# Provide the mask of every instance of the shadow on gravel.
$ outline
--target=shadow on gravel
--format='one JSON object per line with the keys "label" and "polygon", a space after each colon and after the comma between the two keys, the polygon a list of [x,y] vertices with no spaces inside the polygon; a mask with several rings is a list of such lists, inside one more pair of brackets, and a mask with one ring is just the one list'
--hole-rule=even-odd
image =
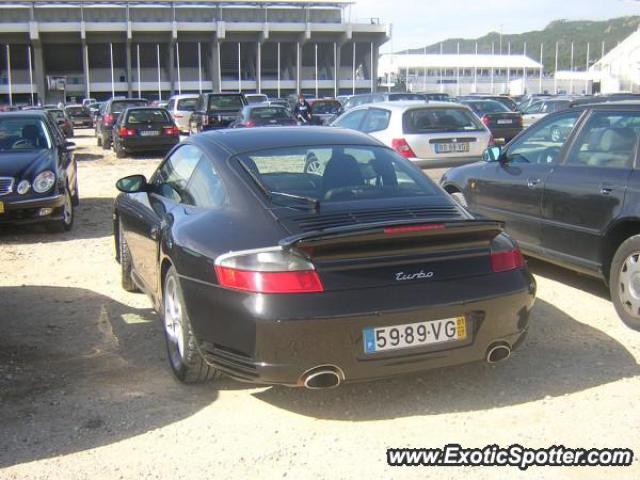
{"label": "shadow on gravel", "polygon": [[84,153],[80,151],[79,151],[75,153],[75,159],[79,162],[96,161],[101,160],[105,157],[103,155],[88,153]]}
{"label": "shadow on gravel", "polygon": [[83,198],[80,190],[80,204],[75,210],[75,218],[74,225],[71,231],[62,233],[49,232],[43,224],[23,225],[0,225],[0,243],[7,244],[25,244],[59,242],[77,239],[101,238],[113,234],[112,219],[114,198]]}
{"label": "shadow on gravel", "polygon": [[120,441],[173,423],[192,415],[216,400],[217,392],[213,384],[185,387],[174,380],[167,365],[162,327],[155,314],[150,309],[135,309],[86,289],[29,286],[0,288],[0,390],[0,468],[21,463],[85,450]]}
{"label": "shadow on gravel", "polygon": [[532,273],[548,279],[554,280],[595,296],[597,296],[606,300],[611,300],[609,289],[602,280],[577,273],[571,270],[563,268],[554,264],[540,260],[527,257],[527,263]]}
{"label": "shadow on gravel", "polygon": [[583,324],[550,304],[538,299],[531,318],[531,330],[523,345],[506,362],[495,365],[479,363],[437,370],[376,382],[344,385],[338,389],[313,391],[275,387],[254,394],[257,398],[279,408],[315,418],[351,421],[381,420],[399,417],[475,411],[520,404],[577,392],[640,374],[640,367],[624,346],[601,331]]}

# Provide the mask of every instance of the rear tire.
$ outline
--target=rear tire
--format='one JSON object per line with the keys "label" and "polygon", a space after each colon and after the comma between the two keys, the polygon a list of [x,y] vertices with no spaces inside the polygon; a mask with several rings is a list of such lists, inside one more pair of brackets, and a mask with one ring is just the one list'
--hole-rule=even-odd
{"label": "rear tire", "polygon": [[629,328],[640,331],[640,235],[636,235],[629,238],[621,244],[615,254],[610,267],[609,282],[610,293],[613,304],[620,318]]}
{"label": "rear tire", "polygon": [[202,383],[213,379],[219,376],[219,371],[206,363],[199,350],[197,344],[185,306],[179,279],[175,269],[172,265],[165,276],[163,291],[163,301],[162,316],[169,363],[176,378],[184,383]]}
{"label": "rear tire", "polygon": [[109,141],[102,135],[102,139],[101,143],[103,150],[107,150],[110,149],[111,145]]}
{"label": "rear tire", "polygon": [[120,159],[125,157],[126,155],[126,153],[121,146],[118,146],[118,145],[114,143],[114,147],[116,158]]}
{"label": "rear tire", "polygon": [[102,146],[102,139],[101,135],[98,135],[96,131],[97,146],[99,147]]}
{"label": "rear tire", "polygon": [[123,234],[123,227],[122,222],[118,222],[118,241],[119,257],[121,269],[121,285],[124,290],[130,292],[136,292],[138,289],[133,281],[131,273],[132,269],[132,260],[130,251]]}

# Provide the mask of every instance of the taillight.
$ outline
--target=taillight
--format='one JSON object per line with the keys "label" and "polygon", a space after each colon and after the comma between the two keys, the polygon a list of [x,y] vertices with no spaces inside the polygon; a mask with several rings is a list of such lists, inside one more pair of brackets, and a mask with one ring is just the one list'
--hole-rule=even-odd
{"label": "taillight", "polygon": [[392,139],[392,148],[400,154],[406,158],[415,158],[416,156],[412,149],[404,138],[398,139]]}
{"label": "taillight", "polygon": [[174,117],[179,119],[184,118],[184,115],[176,113],[174,116]]}
{"label": "taillight", "polygon": [[106,114],[104,117],[103,122],[105,126],[110,126],[114,121],[114,116],[111,114]]}
{"label": "taillight", "polygon": [[170,126],[172,127],[164,127],[163,129],[163,133],[164,135],[175,136],[179,136],[180,133],[178,128],[174,126]]}
{"label": "taillight", "polygon": [[122,137],[128,137],[135,136],[137,133],[136,129],[124,127],[121,127],[118,131],[119,136]]}
{"label": "taillight", "polygon": [[523,124],[523,119],[521,115],[518,115],[516,118],[516,122],[518,126],[522,126]]}
{"label": "taillight", "polygon": [[481,118],[482,123],[486,126],[488,127],[491,123],[490,119],[487,115],[483,115]]}
{"label": "taillight", "polygon": [[244,123],[245,128],[246,127],[250,127],[248,128],[254,127],[256,126],[256,122],[251,120],[250,120]]}
{"label": "taillight", "polygon": [[508,271],[523,268],[525,263],[521,251],[517,248],[515,248],[510,250],[491,253],[491,263],[492,271],[496,273]]}
{"label": "taillight", "polygon": [[215,259],[215,270],[220,286],[225,288],[254,293],[276,294],[315,293],[323,292],[323,286],[313,264],[304,258],[294,253],[276,247],[265,249],[225,254]]}
{"label": "taillight", "polygon": [[441,224],[427,224],[423,225],[414,225],[406,226],[390,227],[384,228],[384,234],[397,234],[419,232],[425,231],[440,230],[445,229],[447,225]]}

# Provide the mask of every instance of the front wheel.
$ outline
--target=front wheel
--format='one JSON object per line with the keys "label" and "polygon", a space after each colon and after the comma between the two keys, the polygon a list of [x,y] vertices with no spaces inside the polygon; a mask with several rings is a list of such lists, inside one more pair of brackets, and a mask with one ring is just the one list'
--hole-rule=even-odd
{"label": "front wheel", "polygon": [[56,233],[64,232],[69,231],[72,229],[74,221],[74,201],[72,196],[68,188],[66,188],[64,194],[64,201],[62,215],[62,219],[48,225],[49,230]]}
{"label": "front wheel", "polygon": [[132,278],[132,259],[130,251],[123,232],[123,226],[121,221],[118,222],[118,253],[121,270],[121,285],[124,290],[130,292],[135,292],[138,290]]}
{"label": "front wheel", "polygon": [[610,267],[609,283],[610,293],[614,306],[620,318],[629,328],[640,331],[640,235],[635,235],[622,243],[616,252]]}
{"label": "front wheel", "polygon": [[196,339],[193,333],[187,312],[177,273],[172,265],[165,276],[163,294],[163,308],[162,313],[167,351],[170,365],[175,376],[183,383],[201,383],[212,379],[218,376],[218,370],[207,364],[198,349]]}

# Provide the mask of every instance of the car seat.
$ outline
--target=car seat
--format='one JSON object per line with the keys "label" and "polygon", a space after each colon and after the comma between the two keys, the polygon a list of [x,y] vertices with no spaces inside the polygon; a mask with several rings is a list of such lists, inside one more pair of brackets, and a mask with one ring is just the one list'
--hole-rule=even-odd
{"label": "car seat", "polygon": [[357,161],[353,156],[345,154],[339,155],[334,154],[327,164],[323,175],[322,186],[323,194],[326,199],[331,199],[331,193],[327,198],[327,193],[334,189],[355,186],[360,186],[364,184],[363,176]]}

